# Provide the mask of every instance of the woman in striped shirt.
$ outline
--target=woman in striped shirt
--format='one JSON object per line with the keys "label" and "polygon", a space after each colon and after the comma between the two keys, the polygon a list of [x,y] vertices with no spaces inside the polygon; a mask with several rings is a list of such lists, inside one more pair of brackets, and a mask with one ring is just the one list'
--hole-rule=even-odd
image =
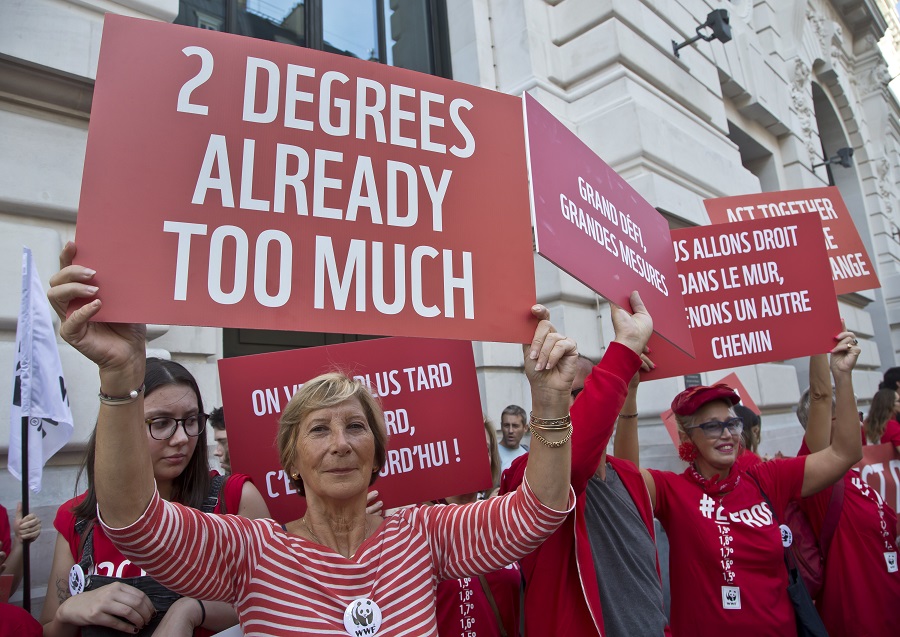
{"label": "woman in striped shirt", "polygon": [[[341,375],[325,375],[303,385],[282,414],[278,442],[283,467],[308,501],[306,516],[283,527],[271,520],[250,520],[232,516],[211,516],[161,499],[155,488],[142,421],[145,326],[107,324],[90,320],[101,308],[91,270],[71,263],[75,250],[70,243],[61,255],[61,270],[51,280],[50,301],[61,318],[61,336],[100,367],[101,404],[98,417],[95,474],[100,516],[107,534],[125,555],[170,589],[196,598],[222,600],[236,605],[242,627],[247,635],[437,635],[434,591],[438,581],[493,571],[524,556],[557,528],[574,505],[569,486],[571,421],[567,413],[577,354],[574,342],[557,333],[548,320],[549,312],[540,305],[531,309],[539,321],[532,343],[525,348],[525,369],[532,391],[534,443],[522,488],[508,495],[463,506],[407,509],[385,519],[366,514],[366,493],[384,462],[386,437],[381,409],[363,385]],[[642,351],[653,326],[629,318],[621,335],[634,352]],[[67,317],[68,303],[75,298],[89,301]],[[638,369],[637,354],[630,375]]]}

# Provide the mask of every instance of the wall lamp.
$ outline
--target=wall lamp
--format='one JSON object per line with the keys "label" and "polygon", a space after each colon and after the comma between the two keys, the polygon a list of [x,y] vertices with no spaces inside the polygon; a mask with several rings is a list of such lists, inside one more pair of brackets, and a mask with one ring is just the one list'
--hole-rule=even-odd
{"label": "wall lamp", "polygon": [[852,158],[854,151],[852,147],[839,148],[836,155],[823,162],[815,164],[810,168],[814,169],[824,165],[839,165],[846,168],[853,167]]}
{"label": "wall lamp", "polygon": [[[709,13],[705,22],[697,27],[695,36],[679,44],[673,40],[672,44],[674,55],[680,58],[679,49],[692,44],[701,39],[707,41],[718,40],[724,43],[729,42],[732,38],[731,30],[728,13],[727,9],[715,9]],[[712,31],[708,34],[703,34],[702,31],[707,28]]]}

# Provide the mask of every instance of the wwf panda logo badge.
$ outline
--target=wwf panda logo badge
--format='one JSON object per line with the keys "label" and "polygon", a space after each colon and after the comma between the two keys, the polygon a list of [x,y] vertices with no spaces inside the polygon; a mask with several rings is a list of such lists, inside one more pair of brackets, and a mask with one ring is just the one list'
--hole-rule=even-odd
{"label": "wwf panda logo badge", "polygon": [[741,609],[740,589],[738,587],[730,586],[722,586],[722,605],[723,609]]}
{"label": "wwf panda logo badge", "polygon": [[70,595],[74,596],[83,592],[85,588],[86,582],[85,574],[82,568],[79,564],[74,564],[71,568],[69,573],[68,584]]}
{"label": "wwf panda logo badge", "polygon": [[784,548],[788,548],[792,545],[793,539],[792,532],[790,528],[785,524],[781,524],[780,527],[781,540]]}
{"label": "wwf panda logo badge", "polygon": [[344,617],[344,626],[348,634],[354,637],[370,637],[376,635],[380,629],[382,621],[382,614],[380,609],[374,601],[367,598],[359,598],[350,603],[345,610]]}

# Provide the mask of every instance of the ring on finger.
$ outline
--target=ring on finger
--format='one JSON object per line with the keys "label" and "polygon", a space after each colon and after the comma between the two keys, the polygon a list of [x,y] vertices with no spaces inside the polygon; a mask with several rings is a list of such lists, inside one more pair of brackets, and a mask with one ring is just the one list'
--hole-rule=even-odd
{"label": "ring on finger", "polygon": [[854,338],[854,339],[851,340],[850,345],[852,345],[854,346],[858,344],[858,340]]}

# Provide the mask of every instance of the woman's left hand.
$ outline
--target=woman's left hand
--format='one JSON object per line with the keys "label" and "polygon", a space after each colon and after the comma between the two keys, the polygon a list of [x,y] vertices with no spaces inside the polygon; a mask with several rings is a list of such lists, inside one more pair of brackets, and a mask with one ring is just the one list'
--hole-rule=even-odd
{"label": "woman's left hand", "polygon": [[383,501],[379,500],[378,498],[380,494],[377,490],[373,490],[367,493],[366,504],[366,515],[376,515],[380,517],[384,517],[383,508]]}
{"label": "woman's left hand", "polygon": [[831,352],[830,363],[832,374],[850,374],[854,368],[861,350],[858,345],[858,341],[853,332],[849,331],[843,331],[834,338],[838,342]]}
{"label": "woman's left hand", "polygon": [[576,373],[578,351],[574,341],[557,332],[549,320],[549,310],[541,305],[532,306],[532,314],[540,320],[531,343],[523,347],[525,358],[525,371],[533,391],[558,392],[565,395],[567,402]]}

